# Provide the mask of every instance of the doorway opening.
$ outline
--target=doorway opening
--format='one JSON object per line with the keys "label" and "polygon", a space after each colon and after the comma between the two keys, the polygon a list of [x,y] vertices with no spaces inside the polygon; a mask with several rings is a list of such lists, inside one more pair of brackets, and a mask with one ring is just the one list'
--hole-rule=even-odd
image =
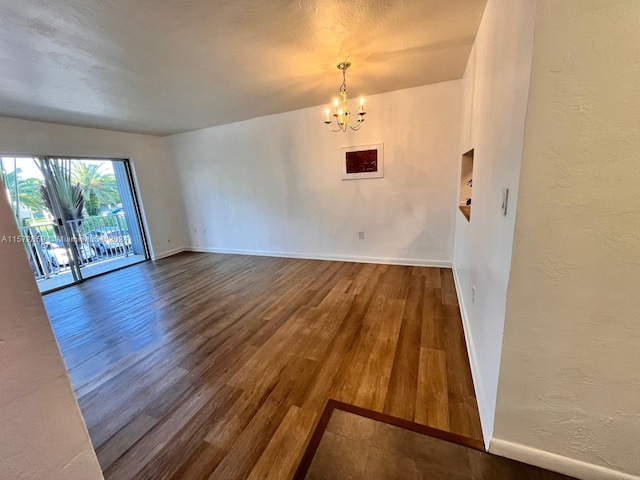
{"label": "doorway opening", "polygon": [[123,159],[3,156],[0,160],[0,177],[20,231],[20,237],[16,240],[24,243],[25,251],[40,290],[44,293],[80,282],[84,279],[147,260],[149,256],[129,162]]}

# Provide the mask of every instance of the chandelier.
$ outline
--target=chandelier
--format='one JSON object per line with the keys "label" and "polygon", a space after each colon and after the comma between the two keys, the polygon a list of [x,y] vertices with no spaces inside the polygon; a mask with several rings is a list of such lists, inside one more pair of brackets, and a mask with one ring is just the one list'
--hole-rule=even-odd
{"label": "chandelier", "polygon": [[358,130],[362,125],[366,113],[364,110],[364,98],[360,97],[360,106],[357,115],[357,121],[354,126],[351,121],[351,115],[348,104],[348,94],[346,84],[346,72],[352,63],[344,61],[337,65],[338,69],[342,70],[343,81],[340,87],[340,94],[342,98],[342,106],[337,98],[334,101],[333,121],[331,118],[331,112],[330,108],[325,109],[326,117],[324,122],[333,133],[339,131],[346,132],[348,127],[354,130]]}

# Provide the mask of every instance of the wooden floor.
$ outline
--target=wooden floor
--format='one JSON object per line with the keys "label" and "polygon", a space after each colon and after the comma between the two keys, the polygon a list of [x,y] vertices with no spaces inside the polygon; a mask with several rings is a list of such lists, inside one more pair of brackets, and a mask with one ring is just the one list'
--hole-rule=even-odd
{"label": "wooden floor", "polygon": [[480,426],[451,271],[447,269],[378,265],[246,256],[190,253],[133,266],[45,296],[45,302],[106,479],[122,480],[201,479],[287,479],[292,476],[325,405],[329,398],[481,440]]}

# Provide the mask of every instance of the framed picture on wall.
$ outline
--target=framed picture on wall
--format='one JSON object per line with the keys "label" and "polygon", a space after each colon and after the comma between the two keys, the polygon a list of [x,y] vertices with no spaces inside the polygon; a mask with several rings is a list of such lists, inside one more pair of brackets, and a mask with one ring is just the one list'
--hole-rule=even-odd
{"label": "framed picture on wall", "polygon": [[342,147],[342,166],[343,168],[342,179],[345,180],[375,178],[382,178],[384,175],[383,143],[349,147]]}

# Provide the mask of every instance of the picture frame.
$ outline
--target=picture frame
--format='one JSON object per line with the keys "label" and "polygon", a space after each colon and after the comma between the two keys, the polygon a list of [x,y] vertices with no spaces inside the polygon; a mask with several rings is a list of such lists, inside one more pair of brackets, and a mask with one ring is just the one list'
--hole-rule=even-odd
{"label": "picture frame", "polygon": [[351,146],[342,148],[342,180],[352,180],[361,179],[380,178],[384,178],[384,156],[383,143],[378,143],[369,145]]}

